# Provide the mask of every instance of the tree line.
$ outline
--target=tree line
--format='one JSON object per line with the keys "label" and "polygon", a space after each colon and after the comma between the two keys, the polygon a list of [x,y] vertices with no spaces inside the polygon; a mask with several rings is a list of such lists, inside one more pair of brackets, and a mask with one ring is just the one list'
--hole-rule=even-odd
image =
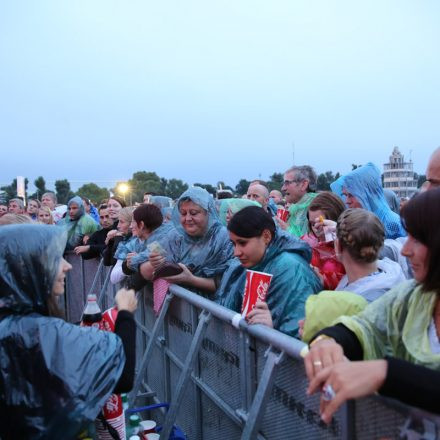
{"label": "tree line", "polygon": [[[55,191],[59,203],[66,204],[70,198],[76,195],[90,199],[93,203],[98,204],[103,200],[109,197],[110,193],[122,196],[133,203],[142,201],[144,193],[148,192],[157,195],[163,195],[176,199],[188,188],[188,184],[179,179],[168,179],[158,176],[155,172],[137,171],[127,183],[129,188],[126,194],[121,194],[117,187],[108,189],[91,182],[83,185],[75,193],[71,189],[70,182],[66,179],[55,180]],[[251,181],[244,179],[240,179],[236,186],[232,187],[221,181],[216,185],[198,182],[193,185],[205,188],[210,194],[215,195],[218,188],[228,189],[239,196],[245,194]],[[45,179],[40,175],[34,180],[35,192],[28,195],[27,191],[29,180],[25,178],[25,186],[27,198],[33,198],[40,199],[43,194],[48,191]],[[330,190],[330,184],[340,176],[339,171],[335,174],[331,171],[327,171],[318,175],[317,186],[318,191]],[[274,172],[266,183],[269,190],[281,190],[284,178],[282,173]],[[3,197],[5,202],[16,196],[17,182],[15,178],[11,184],[0,188],[4,192]],[[425,180],[425,176],[418,176],[419,184]],[[359,165],[353,164],[351,168],[356,169]]]}

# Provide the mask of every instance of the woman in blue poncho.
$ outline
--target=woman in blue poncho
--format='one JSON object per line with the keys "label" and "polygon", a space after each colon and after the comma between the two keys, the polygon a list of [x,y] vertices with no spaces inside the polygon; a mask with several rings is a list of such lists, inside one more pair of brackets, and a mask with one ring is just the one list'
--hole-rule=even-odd
{"label": "woman in blue poncho", "polygon": [[207,294],[215,292],[218,283],[227,266],[228,261],[232,258],[232,248],[226,228],[220,223],[212,196],[204,189],[197,187],[193,187],[184,192],[178,200],[173,210],[172,219],[176,232],[170,235],[164,247],[165,256],[158,253],[151,253],[148,262],[142,264],[140,270],[142,275],[147,279],[152,279],[154,270],[158,268],[166,262],[177,263],[184,270],[181,274],[165,278],[168,282],[185,285]]}
{"label": "woman in blue poncho", "polygon": [[64,293],[64,279],[71,266],[62,258],[67,236],[64,230],[55,226],[37,225],[13,225],[0,227],[0,412],[1,416],[0,439],[74,439],[85,422],[94,420],[112,392],[127,392],[131,389],[134,377],[136,328],[132,312],[136,309],[136,299],[133,291],[120,290],[115,298],[118,308],[115,334],[88,327],[80,327],[66,322],[58,317],[57,298]]}
{"label": "woman in blue poncho", "polygon": [[101,228],[93,219],[90,215],[86,214],[83,200],[78,195],[68,201],[68,211],[65,218],[57,224],[66,228],[68,232],[67,244],[66,245],[66,250],[72,250],[77,246],[83,244],[83,239],[85,235],[89,236]]}
{"label": "woman in blue poncho", "polygon": [[362,208],[374,213],[378,217],[385,227],[385,238],[394,239],[407,235],[401,223],[399,215],[392,211],[387,202],[382,188],[380,171],[372,162],[357,168],[346,175],[339,178],[330,185],[333,192],[343,199],[349,208]]}
{"label": "woman in blue poncho", "polygon": [[246,269],[268,273],[273,275],[266,299],[266,303],[257,303],[257,307],[248,316],[249,323],[263,323],[292,336],[298,336],[298,321],[305,316],[305,302],[309,295],[319,292],[322,288],[320,281],[309,265],[311,257],[311,250],[308,244],[277,229],[271,216],[260,207],[247,207],[235,214],[228,224],[229,233],[235,249],[234,254],[236,258],[231,263],[223,278],[217,294],[216,302],[237,312],[241,310],[246,278]]}

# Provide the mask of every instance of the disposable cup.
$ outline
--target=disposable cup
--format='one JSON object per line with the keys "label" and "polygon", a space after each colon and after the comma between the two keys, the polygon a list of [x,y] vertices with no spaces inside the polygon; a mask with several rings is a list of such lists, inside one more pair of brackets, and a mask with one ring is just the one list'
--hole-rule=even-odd
{"label": "disposable cup", "polygon": [[287,221],[289,216],[289,212],[288,210],[283,208],[279,208],[278,210],[277,208],[277,217],[281,220],[285,222]]}
{"label": "disposable cup", "polygon": [[266,273],[250,270],[248,269],[246,273],[246,280],[245,289],[243,297],[242,308],[241,312],[243,317],[246,317],[252,310],[255,306],[257,300],[265,301],[272,277],[274,275]]}

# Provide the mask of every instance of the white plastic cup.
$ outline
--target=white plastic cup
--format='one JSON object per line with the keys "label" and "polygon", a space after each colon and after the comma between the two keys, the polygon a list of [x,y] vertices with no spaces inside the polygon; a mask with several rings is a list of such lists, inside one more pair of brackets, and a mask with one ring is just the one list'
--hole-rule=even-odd
{"label": "white plastic cup", "polygon": [[155,433],[156,423],[154,420],[144,420],[140,422],[140,431],[144,434]]}
{"label": "white plastic cup", "polygon": [[150,433],[146,435],[146,439],[149,440],[159,440],[160,436],[160,434],[154,433]]}

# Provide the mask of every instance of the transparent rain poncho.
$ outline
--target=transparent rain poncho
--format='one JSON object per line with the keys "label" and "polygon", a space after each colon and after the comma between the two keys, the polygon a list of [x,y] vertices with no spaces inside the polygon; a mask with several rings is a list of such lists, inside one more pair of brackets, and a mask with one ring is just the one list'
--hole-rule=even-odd
{"label": "transparent rain poncho", "polygon": [[[291,336],[298,337],[298,321],[305,317],[305,302],[309,296],[322,290],[322,284],[309,265],[311,257],[311,249],[307,243],[278,229],[276,235],[268,247],[262,260],[250,270],[268,273],[273,275],[266,299],[270,311],[271,311],[274,328]],[[229,267],[223,276],[221,284],[216,295],[216,302],[228,308],[237,312],[241,311],[242,302],[246,279],[246,269],[236,257],[231,262]]]}
{"label": "transparent rain poncho", "polygon": [[66,243],[66,232],[57,226],[37,225],[12,225],[0,227],[0,409],[2,416],[0,427],[0,438],[74,438],[85,422],[94,420],[116,385],[125,363],[125,357],[121,340],[115,334],[76,326],[61,319],[48,316],[48,301]]}
{"label": "transparent rain poncho", "polygon": [[66,217],[58,222],[57,225],[65,228],[68,232],[66,250],[72,250],[77,246],[83,244],[82,240],[85,235],[90,235],[97,231],[100,227],[93,219],[90,215],[86,214],[83,200],[78,195],[70,199],[67,206],[69,207],[74,203],[78,205],[78,210],[74,219],[71,219],[67,211]]}
{"label": "transparent rain poncho", "polygon": [[262,207],[258,202],[247,199],[237,198],[230,198],[228,199],[224,199],[220,200],[219,216],[221,223],[225,226],[227,226],[227,218],[228,210],[233,215],[242,209],[249,206],[257,206]]}
{"label": "transparent rain poncho", "polygon": [[432,354],[428,334],[428,329],[433,318],[434,307],[439,296],[434,292],[423,292],[421,287],[413,280],[403,283],[390,290],[377,300],[371,303],[358,316],[338,318],[334,323],[341,323],[355,333],[363,348],[363,355],[365,360],[378,359],[388,356],[392,356],[433,369],[440,370],[440,354]]}
{"label": "transparent rain poncho", "polygon": [[[215,206],[213,198],[206,190],[199,187],[194,187],[185,191],[180,197],[173,210],[172,217],[172,221],[178,234],[172,236],[167,244],[168,247],[166,256],[167,260],[175,263],[183,263],[191,270],[194,275],[207,278],[212,278],[223,273],[226,268],[229,261],[233,256],[233,251],[227,230],[220,222]],[[208,214],[208,223],[205,232],[202,236],[194,237],[187,234],[180,221],[180,213],[179,209],[181,202],[189,200],[203,208]]]}
{"label": "transparent rain poncho", "polygon": [[367,164],[352,171],[346,175],[342,176],[330,185],[332,191],[344,200],[343,189],[354,196],[361,204],[363,208],[373,213],[380,219],[384,226],[386,238],[393,239],[407,235],[401,223],[400,216],[391,210],[385,198],[381,182],[381,177],[379,169],[372,163]]}
{"label": "transparent rain poncho", "polygon": [[160,245],[162,249],[166,249],[168,245],[167,244],[172,236],[177,234],[173,224],[169,223],[163,223],[162,225],[155,229],[147,239],[143,241],[139,240],[136,236],[132,244],[127,243],[127,252],[136,252],[137,254],[131,260],[130,268],[139,272],[139,265],[147,261],[148,261],[150,252],[148,248],[149,244],[156,242]]}

